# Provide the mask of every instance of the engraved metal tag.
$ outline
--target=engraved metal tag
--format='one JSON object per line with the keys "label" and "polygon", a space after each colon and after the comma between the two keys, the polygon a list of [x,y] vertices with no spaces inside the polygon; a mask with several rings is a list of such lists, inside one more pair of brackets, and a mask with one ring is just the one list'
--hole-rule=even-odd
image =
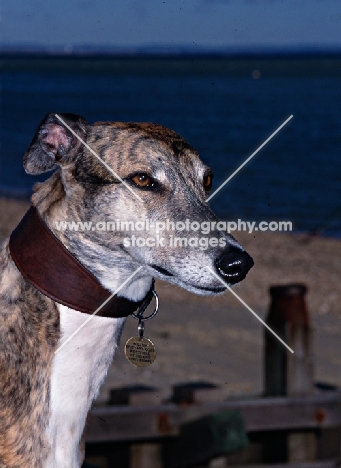
{"label": "engraved metal tag", "polygon": [[129,362],[135,366],[140,367],[146,367],[152,364],[156,357],[156,350],[154,345],[151,340],[145,337],[136,337],[129,338],[125,345],[125,354]]}

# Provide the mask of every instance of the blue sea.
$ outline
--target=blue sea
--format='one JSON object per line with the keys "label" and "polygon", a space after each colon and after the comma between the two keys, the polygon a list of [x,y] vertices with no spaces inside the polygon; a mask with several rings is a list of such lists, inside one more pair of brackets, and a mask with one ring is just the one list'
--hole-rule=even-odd
{"label": "blue sea", "polygon": [[212,199],[211,206],[222,219],[259,221],[290,220],[296,232],[309,232],[321,226],[324,235],[341,237],[341,56],[298,56],[252,56],[155,56],[64,56],[12,54],[1,56],[1,121],[0,194],[16,197],[29,197],[32,185],[37,179],[24,173],[22,166],[23,155],[44,115],[50,112],[73,112],[84,116],[89,122],[109,120],[122,121],[151,121],[170,127],[179,133],[198,149],[203,160],[213,168],[215,189],[252,154],[291,114],[295,117]]}

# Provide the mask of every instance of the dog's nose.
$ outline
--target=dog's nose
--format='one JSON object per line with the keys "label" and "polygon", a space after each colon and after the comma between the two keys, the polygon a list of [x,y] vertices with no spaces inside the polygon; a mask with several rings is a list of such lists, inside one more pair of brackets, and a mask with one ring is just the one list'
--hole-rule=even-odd
{"label": "dog's nose", "polygon": [[235,247],[232,247],[220,257],[216,261],[216,266],[219,273],[226,279],[229,284],[235,284],[243,280],[246,276],[248,272],[254,264],[252,257],[246,252],[239,249]]}

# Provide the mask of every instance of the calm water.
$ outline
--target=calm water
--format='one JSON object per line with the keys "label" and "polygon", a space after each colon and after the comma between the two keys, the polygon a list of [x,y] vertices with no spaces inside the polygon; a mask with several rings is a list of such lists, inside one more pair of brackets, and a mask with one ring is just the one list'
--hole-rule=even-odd
{"label": "calm water", "polygon": [[341,58],[222,58],[201,58],[197,57],[177,58],[33,58],[7,57],[1,61],[1,132],[0,191],[15,195],[28,195],[35,178],[25,175],[22,166],[22,157],[39,123],[45,114],[52,111],[79,113],[92,122],[98,120],[153,121],[170,127],[178,132],[200,151],[203,160],[211,166],[215,174],[214,188],[222,182],[291,114],[295,116],[290,122],[212,201],[212,208],[224,219],[268,220],[292,220],[296,231],[309,231],[321,222],[328,225],[325,235],[341,236]]}

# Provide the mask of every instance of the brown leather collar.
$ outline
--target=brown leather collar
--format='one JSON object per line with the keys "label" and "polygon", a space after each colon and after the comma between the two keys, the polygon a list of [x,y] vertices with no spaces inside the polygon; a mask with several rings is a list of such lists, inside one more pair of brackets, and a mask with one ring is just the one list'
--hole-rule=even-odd
{"label": "brown leather collar", "polygon": [[[111,295],[110,291],[106,290],[99,282],[66,248],[55,236],[43,220],[35,207],[32,205],[19,224],[11,234],[9,244],[10,253],[15,264],[25,279],[39,291],[53,300],[76,310],[92,315]],[[135,302],[122,297],[114,296],[100,309],[96,315],[115,318],[128,316],[135,312],[139,306],[149,304],[153,296],[154,280],[152,287],[143,300]]]}

